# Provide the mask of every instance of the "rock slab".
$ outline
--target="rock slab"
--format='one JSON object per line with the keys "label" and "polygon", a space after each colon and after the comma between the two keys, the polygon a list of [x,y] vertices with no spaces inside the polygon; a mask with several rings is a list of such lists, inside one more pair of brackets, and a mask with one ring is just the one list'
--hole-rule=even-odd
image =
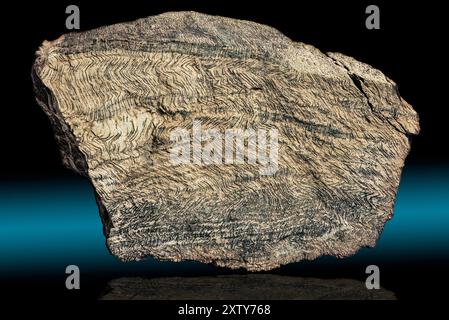
{"label": "rock slab", "polygon": [[[109,250],[123,261],[139,260],[149,256],[171,261],[194,260],[234,268],[244,268],[254,271],[271,269],[287,263],[328,255],[343,257],[351,255],[364,246],[374,246],[385,224],[391,217],[402,168],[410,147],[410,137],[419,133],[418,116],[411,106],[399,96],[397,85],[379,70],[339,53],[324,53],[309,45],[292,41],[273,28],[257,23],[191,12],[171,12],[79,33],[69,33],[54,41],[45,41],[37,52],[32,74],[37,101],[49,117],[66,166],[87,177],[94,186]],[[278,133],[277,171],[270,175],[261,175],[257,164],[200,165],[193,163],[173,165],[170,161],[170,152],[175,144],[170,135],[177,127],[192,131],[194,121],[201,121],[203,129],[219,130],[255,128],[276,129]]]}

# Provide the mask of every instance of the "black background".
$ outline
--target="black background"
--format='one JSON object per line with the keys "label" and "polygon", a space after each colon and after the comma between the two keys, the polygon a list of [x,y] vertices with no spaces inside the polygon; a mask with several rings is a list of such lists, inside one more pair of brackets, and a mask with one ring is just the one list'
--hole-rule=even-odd
{"label": "black background", "polygon": [[[30,74],[35,52],[43,40],[52,40],[67,32],[65,28],[65,7],[70,4],[78,4],[81,14],[81,31],[97,27],[131,20],[168,11],[190,10],[254,21],[275,27],[291,39],[313,45],[323,51],[335,51],[343,53],[378,68],[398,84],[401,96],[413,106],[420,116],[421,133],[413,139],[411,153],[407,160],[407,165],[449,165],[447,137],[447,123],[446,82],[447,56],[444,11],[439,2],[373,1],[334,2],[314,1],[273,1],[264,3],[260,1],[127,1],[120,2],[98,1],[62,1],[25,3],[12,1],[1,5],[3,86],[0,136],[2,140],[0,174],[1,181],[40,179],[74,175],[63,168],[49,121],[34,99]],[[423,278],[418,296],[438,296],[440,274],[430,274],[436,268],[444,274],[443,266],[425,265],[417,260],[415,265],[407,270],[398,270],[403,279]],[[365,25],[365,9],[371,3],[380,7],[381,30],[366,30]],[[408,292],[414,288],[405,286],[401,296],[413,297],[416,292]],[[424,269],[425,274],[416,274]]]}
{"label": "black background", "polygon": [[[446,80],[440,76],[445,73],[447,57],[444,11],[439,2],[433,2],[375,1],[332,2],[316,1],[272,1],[268,3],[257,1],[126,1],[122,2],[96,1],[57,1],[53,3],[33,2],[29,4],[14,2],[2,6],[2,46],[3,80],[1,136],[3,140],[0,177],[6,179],[41,177],[68,174],[61,164],[59,154],[48,119],[35,102],[30,75],[35,52],[44,40],[52,40],[67,32],[65,28],[65,9],[68,4],[77,4],[80,9],[81,31],[105,25],[127,21],[168,11],[191,10],[255,21],[275,27],[293,40],[311,44],[323,51],[338,51],[378,68],[397,83],[402,97],[411,103],[420,116],[421,133],[413,139],[412,150],[407,160],[409,164],[438,164],[449,163],[447,148],[447,106],[445,102]],[[380,7],[381,30],[367,30],[365,26],[365,7],[374,3]]]}

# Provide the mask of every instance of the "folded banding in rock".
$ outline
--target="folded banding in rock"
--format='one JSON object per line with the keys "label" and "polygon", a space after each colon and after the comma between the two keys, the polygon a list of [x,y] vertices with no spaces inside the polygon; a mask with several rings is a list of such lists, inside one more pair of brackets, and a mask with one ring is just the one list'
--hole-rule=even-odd
{"label": "folded banding in rock", "polygon": [[[95,189],[109,249],[122,260],[138,260],[148,256],[177,261],[191,259],[234,268],[244,267],[250,270],[268,270],[287,263],[327,255],[342,257],[353,254],[361,247],[374,245],[387,220],[391,218],[396,192],[405,158],[410,148],[409,137],[419,132],[418,117],[412,107],[399,96],[396,84],[371,66],[339,53],[324,53],[309,45],[292,41],[273,28],[252,22],[188,12],[171,12],[156,16],[79,33],[71,33],[51,42],[44,42],[38,52],[32,73],[37,100],[51,120],[65,165],[88,177]],[[169,137],[173,130],[183,128],[191,132],[194,121],[200,121],[203,129],[215,129],[222,133],[229,129],[276,129],[278,133],[277,170],[272,175],[261,175],[259,164],[172,164],[169,153],[175,142]]]}

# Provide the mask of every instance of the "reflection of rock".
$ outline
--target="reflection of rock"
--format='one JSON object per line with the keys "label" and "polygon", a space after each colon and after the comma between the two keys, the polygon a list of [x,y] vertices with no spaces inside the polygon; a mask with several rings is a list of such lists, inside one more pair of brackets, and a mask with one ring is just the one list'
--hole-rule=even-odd
{"label": "reflection of rock", "polygon": [[261,274],[252,274],[248,275],[233,275],[210,277],[169,277],[144,279],[146,278],[121,278],[110,281],[106,293],[99,299],[108,300],[220,300],[322,300],[332,300],[336,299],[351,300],[391,300],[396,299],[394,293],[383,289],[375,290],[367,290],[364,282],[348,279],[323,279]]}
{"label": "reflection of rock", "polygon": [[[268,270],[287,263],[329,255],[340,257],[351,255],[364,246],[373,246],[391,214],[404,160],[410,148],[409,137],[419,132],[418,116],[412,107],[399,96],[396,84],[379,71],[350,57],[336,53],[324,53],[309,45],[292,41],[273,28],[250,22],[189,12],[165,13],[165,14],[79,33],[70,33],[52,42],[44,42],[38,53],[33,72],[37,99],[51,120],[67,166],[87,176],[95,188],[109,248],[113,254],[126,261],[138,260],[150,255],[171,261],[192,260],[251,270]],[[277,129],[279,141],[271,161],[261,145],[274,146],[258,133]],[[228,129],[242,132],[238,139],[228,136],[228,149],[224,141],[193,133],[211,129],[223,135]],[[188,156],[187,163],[175,165],[170,159],[172,147],[181,152],[178,140],[183,134]],[[274,167],[274,176],[261,174],[265,156]],[[204,162],[212,154],[215,161],[207,166]],[[240,150],[241,158],[234,160],[234,149]],[[227,163],[222,157],[227,148],[228,152]]]}

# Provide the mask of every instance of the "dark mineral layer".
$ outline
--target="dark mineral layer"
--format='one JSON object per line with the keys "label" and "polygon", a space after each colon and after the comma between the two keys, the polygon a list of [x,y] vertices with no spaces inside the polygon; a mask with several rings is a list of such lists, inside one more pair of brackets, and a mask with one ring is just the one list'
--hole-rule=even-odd
{"label": "dark mineral layer", "polygon": [[348,279],[329,279],[307,278],[266,274],[251,274],[249,275],[235,275],[199,277],[136,278],[121,278],[109,281],[106,292],[99,298],[105,300],[395,300],[397,296],[392,292],[384,289],[368,290],[364,282]]}
{"label": "dark mineral layer", "polygon": [[[411,106],[399,96],[396,84],[375,68],[339,53],[324,53],[309,45],[292,41],[273,28],[256,23],[190,12],[172,12],[80,33],[67,34],[54,41],[43,43],[37,54],[32,73],[37,100],[50,119],[66,166],[87,177],[95,189],[109,250],[124,261],[138,260],[148,256],[177,261],[191,259],[233,268],[243,267],[249,270],[268,270],[283,264],[324,255],[342,257],[354,254],[362,246],[374,246],[387,220],[391,218],[401,171],[410,148],[410,137],[419,131],[418,116]],[[193,132],[196,120],[204,130],[213,129],[222,133],[229,129],[244,130],[277,130],[276,170],[261,175],[261,162],[248,161],[256,150],[250,148],[249,136],[242,145],[248,149],[243,162],[205,164],[197,162],[175,163],[169,158],[176,143],[170,135],[180,128]]]}

